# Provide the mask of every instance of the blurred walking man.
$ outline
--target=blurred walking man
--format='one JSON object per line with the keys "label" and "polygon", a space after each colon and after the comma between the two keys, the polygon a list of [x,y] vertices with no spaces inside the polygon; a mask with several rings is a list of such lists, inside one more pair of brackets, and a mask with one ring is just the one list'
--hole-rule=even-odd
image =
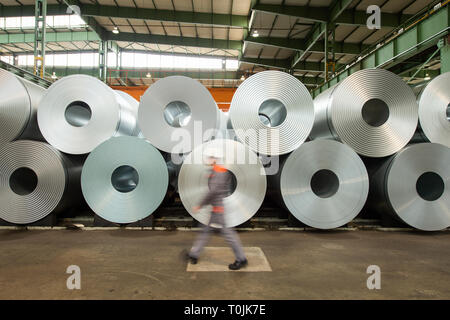
{"label": "blurred walking man", "polygon": [[231,173],[217,162],[224,156],[221,149],[215,149],[204,152],[207,157],[207,165],[212,167],[208,181],[209,191],[199,206],[192,208],[195,214],[205,205],[211,205],[212,209],[209,224],[204,226],[188,255],[189,260],[196,265],[199,255],[208,241],[212,232],[211,228],[220,228],[220,232],[231,247],[236,257],[236,261],[228,266],[230,270],[238,270],[244,267],[248,264],[239,238],[237,234],[233,229],[226,227],[224,214],[227,214],[224,209],[223,199],[228,196],[231,188],[232,178]]}

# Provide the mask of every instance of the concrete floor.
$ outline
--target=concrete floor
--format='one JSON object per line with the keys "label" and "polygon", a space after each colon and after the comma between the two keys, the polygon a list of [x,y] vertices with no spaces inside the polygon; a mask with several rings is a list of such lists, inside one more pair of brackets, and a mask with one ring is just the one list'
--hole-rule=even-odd
{"label": "concrete floor", "polygon": [[[450,299],[450,233],[389,232],[375,231],[260,231],[239,233],[245,247],[261,247],[269,262],[273,272],[186,272],[186,263],[180,260],[179,255],[181,250],[190,246],[196,234],[188,231],[147,231],[125,230],[87,231],[32,231],[0,230],[0,299],[384,299]],[[70,265],[78,265],[81,269],[81,290],[68,290],[66,286],[66,268]],[[369,265],[378,265],[381,269],[381,290],[368,290],[366,286],[367,275],[366,270]],[[221,247],[225,244],[221,238],[214,236],[208,247]]]}

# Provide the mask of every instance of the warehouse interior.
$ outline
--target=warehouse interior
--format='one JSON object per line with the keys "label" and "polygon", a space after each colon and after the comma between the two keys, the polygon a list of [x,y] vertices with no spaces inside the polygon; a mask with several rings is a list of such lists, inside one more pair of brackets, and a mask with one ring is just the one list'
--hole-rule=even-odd
{"label": "warehouse interior", "polygon": [[[164,300],[449,299],[450,199],[450,0],[0,0],[0,156],[0,299],[149,299]],[[226,267],[236,259],[225,241],[214,234],[197,263],[185,258],[203,225],[209,225],[209,208],[196,209],[205,192],[212,192],[203,166],[190,161],[203,155],[201,147],[225,151],[228,147],[250,157],[242,164],[229,164],[231,190],[223,199],[229,226],[236,229],[249,263],[237,272]],[[195,135],[194,120],[201,122],[203,138],[179,146],[172,138],[184,128]],[[81,271],[81,287],[68,285],[74,266]],[[370,283],[373,270],[381,271],[381,282]],[[245,133],[256,128],[260,131],[254,141]],[[209,158],[231,160],[226,152]],[[204,139],[207,128],[218,132]]]}

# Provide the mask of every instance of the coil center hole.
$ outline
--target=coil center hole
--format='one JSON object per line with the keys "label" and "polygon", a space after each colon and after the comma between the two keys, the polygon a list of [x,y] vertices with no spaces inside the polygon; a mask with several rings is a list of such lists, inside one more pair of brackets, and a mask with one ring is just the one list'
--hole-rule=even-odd
{"label": "coil center hole", "polygon": [[10,187],[12,191],[19,195],[23,196],[27,195],[31,193],[37,188],[38,178],[36,174],[33,170],[28,168],[23,167],[14,171],[10,177],[9,182]]}
{"label": "coil center hole", "polygon": [[364,104],[361,111],[363,120],[369,125],[374,127],[378,127],[384,124],[388,120],[390,112],[388,107],[386,103],[379,99],[375,98],[367,101]]}
{"label": "coil center hole", "polygon": [[92,113],[91,109],[88,104],[82,101],[74,101],[68,105],[65,111],[65,118],[68,123],[75,127],[82,127],[86,125],[91,119]]}
{"label": "coil center hole", "polygon": [[284,104],[280,101],[276,99],[268,99],[261,104],[258,111],[259,119],[265,126],[270,127],[276,127],[280,125],[285,121],[287,114],[287,110]]}
{"label": "coil center hole", "polygon": [[[231,175],[231,179],[229,187],[227,188],[227,192],[225,196],[226,197],[228,197],[232,195],[235,191],[237,187],[237,181],[236,177],[233,172],[232,173],[229,169],[227,173]],[[210,179],[208,181],[208,186],[209,190],[211,190]]]}
{"label": "coil center hole", "polygon": [[115,190],[122,193],[127,193],[133,191],[137,186],[139,182],[139,176],[137,171],[133,167],[126,165],[124,165],[119,167],[114,170],[111,176],[111,183]]}
{"label": "coil center hole", "polygon": [[181,101],[175,101],[168,103],[164,110],[164,116],[165,120],[170,126],[179,128],[180,127],[186,126],[189,122],[191,118],[191,111],[188,105]]}
{"label": "coil center hole", "polygon": [[339,188],[339,180],[336,174],[330,170],[326,169],[323,169],[316,172],[312,177],[310,182],[311,190],[319,197],[324,198],[328,198],[336,194]]}
{"label": "coil center hole", "polygon": [[444,192],[445,186],[444,182],[440,175],[433,172],[424,172],[418,179],[416,183],[416,189],[419,196],[425,200],[430,201],[434,201],[440,198]]}

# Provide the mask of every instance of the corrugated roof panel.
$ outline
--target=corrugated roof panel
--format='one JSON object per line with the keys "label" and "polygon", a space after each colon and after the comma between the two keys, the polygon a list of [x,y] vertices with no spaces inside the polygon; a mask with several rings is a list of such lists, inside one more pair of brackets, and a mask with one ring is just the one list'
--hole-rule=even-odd
{"label": "corrugated roof panel", "polygon": [[417,13],[427,6],[431,1],[429,0],[416,0],[415,2],[411,4],[408,8],[405,9],[403,13],[406,14],[415,14]]}
{"label": "corrugated roof panel", "polygon": [[181,24],[182,35],[185,37],[196,37],[195,25],[189,25]]}
{"label": "corrugated roof panel", "polygon": [[225,14],[230,14],[231,12],[231,10],[232,0],[213,0],[213,11],[214,13]]}
{"label": "corrugated roof panel", "polygon": [[368,29],[365,27],[360,27],[354,31],[350,36],[348,36],[345,42],[352,43],[358,43],[360,42],[372,32],[372,31]]}
{"label": "corrugated roof panel", "polygon": [[175,8],[178,11],[193,11],[191,1],[181,0],[173,0]]}
{"label": "corrugated roof panel", "polygon": [[243,36],[243,29],[239,28],[230,28],[229,37],[230,35],[230,40],[242,40]]}
{"label": "corrugated roof panel", "polygon": [[181,36],[180,32],[180,28],[178,24],[173,22],[162,22],[162,23],[164,26],[164,28],[169,36]]}
{"label": "corrugated roof panel", "polygon": [[200,38],[211,38],[212,36],[212,28],[208,27],[197,27],[197,31]]}
{"label": "corrugated roof panel", "polygon": [[356,26],[346,25],[337,25],[335,31],[335,40],[341,42],[339,41],[344,41],[345,38],[354,30],[355,30]]}
{"label": "corrugated roof panel", "polygon": [[157,9],[172,10],[174,9],[172,5],[172,4],[171,0],[153,0]]}
{"label": "corrugated roof panel", "polygon": [[262,37],[267,37],[270,29],[276,16],[276,15],[259,12],[255,12],[252,27],[253,30],[258,30],[259,35]]}
{"label": "corrugated roof panel", "polygon": [[286,59],[292,57],[293,53],[293,51],[291,50],[283,49],[282,48],[278,54],[277,59]]}
{"label": "corrugated roof panel", "polygon": [[234,1],[233,5],[233,9],[232,14],[239,15],[249,15],[251,1],[249,0],[241,0],[239,1]]}
{"label": "corrugated roof panel", "polygon": [[228,35],[228,31],[227,28],[215,27],[213,27],[213,38],[216,39],[227,39]]}
{"label": "corrugated roof panel", "polygon": [[372,35],[363,42],[366,44],[373,44],[377,42],[384,36],[391,32],[394,29],[392,28],[381,28],[381,29],[372,34]]}
{"label": "corrugated roof panel", "polygon": [[210,0],[193,0],[194,4],[194,11],[197,12],[211,12],[211,4]]}
{"label": "corrugated roof panel", "polygon": [[415,1],[411,0],[402,0],[400,1],[390,1],[385,4],[382,8],[382,12],[397,13],[401,11],[402,9],[406,9]]}
{"label": "corrugated roof panel", "polygon": [[160,22],[159,25],[155,23],[147,23],[152,34],[163,35],[165,35],[165,32],[162,24]]}

